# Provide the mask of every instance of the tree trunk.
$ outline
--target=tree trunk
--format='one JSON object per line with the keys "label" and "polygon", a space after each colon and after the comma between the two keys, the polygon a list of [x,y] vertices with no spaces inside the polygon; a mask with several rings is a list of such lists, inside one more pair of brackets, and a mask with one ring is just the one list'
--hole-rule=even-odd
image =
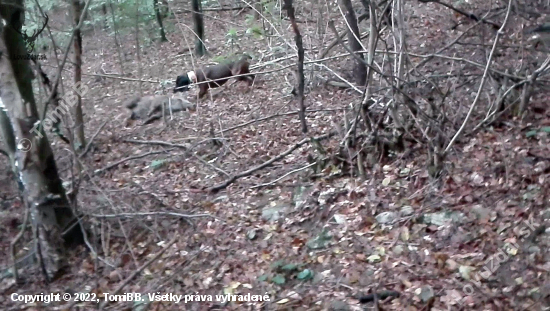
{"label": "tree trunk", "polygon": [[192,0],[192,7],[194,24],[195,28],[194,30],[196,35],[195,46],[195,53],[199,56],[203,56],[206,52],[204,44],[204,23],[202,13],[202,7],[201,0]]}
{"label": "tree trunk", "polygon": [[160,30],[161,42],[165,42],[168,41],[165,34],[165,30],[163,24],[162,18],[160,10],[160,6],[159,1],[161,0],[153,0],[153,3],[157,21],[159,25]]}
{"label": "tree trunk", "polygon": [[[350,45],[351,50],[355,52],[363,50],[361,44],[359,40],[360,36],[357,19],[352,5],[351,0],[340,0],[346,11],[345,17],[348,25],[347,33],[348,41]],[[364,86],[366,83],[366,73],[367,75],[366,65],[360,59],[355,59],[354,76],[355,82],[360,86]],[[360,53],[355,53],[359,58],[363,59],[363,55]]]}
{"label": "tree trunk", "polygon": [[109,5],[111,13],[112,23],[113,21],[114,38],[117,49],[118,56],[121,69],[121,74],[124,75],[124,66],[123,66],[125,59],[125,57],[123,62],[123,58],[121,50],[121,46],[118,39],[118,33],[117,26],[115,18],[115,14],[114,7],[112,3],[112,0],[109,0]]}
{"label": "tree trunk", "polygon": [[[82,100],[80,94],[77,94],[77,102],[75,110],[75,125],[74,132],[75,130],[78,145],[77,149],[84,148],[86,144],[84,131],[84,127],[82,105]],[[74,36],[74,42],[75,58],[74,62],[75,70],[75,78],[74,76],[75,85],[79,85],[81,81],[82,75],[82,37],[81,32],[78,27]],[[72,0],[74,16],[75,28],[80,22],[80,18],[82,11],[82,3],[78,0]]]}
{"label": "tree trunk", "polygon": [[7,25],[0,24],[0,111],[0,132],[3,137],[21,193],[26,205],[29,209],[36,240],[35,254],[39,259],[47,280],[55,278],[66,263],[65,251],[67,246],[83,242],[83,235],[79,224],[69,205],[61,180],[58,174],[54,156],[42,126],[36,126],[39,122],[38,113],[32,87],[33,76],[28,60],[16,59],[21,55],[26,55],[25,46],[20,35],[16,31],[20,31],[24,20],[23,0],[15,0],[8,4],[0,2],[0,14],[4,21],[9,21]]}
{"label": "tree trunk", "polygon": [[261,1],[262,0],[254,0],[253,4],[255,9],[253,14],[256,21],[257,20],[263,20],[261,14],[263,14],[263,5]]}
{"label": "tree trunk", "polygon": [[304,90],[305,86],[304,68],[304,55],[303,42],[302,37],[296,22],[295,15],[295,11],[293,7],[292,0],[285,0],[283,9],[286,9],[295,35],[295,39],[298,52],[298,90],[297,94],[299,102],[300,111],[299,112],[299,118],[301,122],[302,128],[302,133],[307,133],[307,125],[305,117]]}
{"label": "tree trunk", "polygon": [[107,7],[105,3],[103,3],[101,7],[102,11],[103,19],[103,27],[104,31],[107,31],[108,26],[107,17]]}
{"label": "tree trunk", "polygon": [[141,56],[140,51],[139,30],[139,3],[140,2],[136,1],[135,8],[136,8],[135,17],[136,18],[135,23],[135,32],[136,50],[138,77],[139,81],[138,82],[139,95],[143,97],[142,80],[141,82],[142,72]]}

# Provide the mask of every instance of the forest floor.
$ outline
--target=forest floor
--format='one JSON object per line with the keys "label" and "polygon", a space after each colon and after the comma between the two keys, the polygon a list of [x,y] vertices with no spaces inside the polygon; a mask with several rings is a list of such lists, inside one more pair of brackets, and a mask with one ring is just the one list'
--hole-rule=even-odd
{"label": "forest floor", "polygon": [[[534,97],[531,110],[523,120],[511,119],[459,141],[447,159],[443,176],[435,182],[428,177],[425,150],[411,144],[404,154],[393,154],[368,169],[366,180],[349,176],[349,169],[335,164],[313,176],[306,157],[319,154],[312,144],[304,144],[282,160],[237,181],[215,195],[203,191],[286,151],[304,138],[328,133],[343,120],[342,111],[361,98],[351,91],[312,83],[306,89],[308,136],[302,134],[297,114],[297,102],[290,93],[293,76],[287,69],[259,75],[253,87],[231,82],[212,98],[202,99],[196,111],[177,114],[165,124],[162,120],[151,125],[127,124],[128,112],[122,103],[132,96],[162,91],[158,84],[100,77],[92,74],[121,74],[121,68],[113,36],[97,27],[84,33],[84,74],[83,81],[91,90],[83,97],[87,135],[90,139],[100,128],[91,151],[82,160],[86,181],[80,185],[79,206],[100,241],[92,242],[102,260],[97,262],[84,248],[71,254],[70,269],[52,284],[45,284],[39,272],[28,273],[26,286],[15,286],[10,278],[2,277],[0,303],[3,310],[64,310],[69,304],[54,303],[45,307],[16,304],[10,300],[10,293],[91,292],[102,300],[176,237],[176,242],[121,289],[120,293],[153,293],[191,295],[249,294],[270,296],[268,302],[193,302],[187,303],[153,302],[148,310],[352,310],[373,309],[373,302],[361,305],[355,297],[360,293],[395,291],[401,296],[380,302],[380,310],[514,310],[542,310],[550,305],[550,239],[541,226],[549,216],[550,134],[527,132],[550,126],[550,110],[544,98]],[[141,80],[169,81],[192,68],[189,53],[179,54],[187,46],[178,29],[168,34],[170,42],[148,41],[141,49]],[[467,21],[454,31],[447,23],[458,19],[447,8],[415,2],[416,18],[410,20],[410,43],[431,52],[435,44],[446,44],[472,23]],[[218,19],[206,18],[207,46],[214,57],[235,49],[257,55],[270,54],[266,41],[247,37],[234,46],[225,43],[232,24],[244,26],[245,12],[207,12]],[[6,160],[1,158],[0,181],[4,186],[0,192],[1,250],[7,254],[10,240],[18,233],[24,212]],[[120,36],[125,78],[139,78],[134,33]],[[51,136],[59,169],[65,180],[70,180],[71,153],[63,142]],[[315,39],[315,24],[301,23],[306,48]],[[108,310],[141,310],[131,302],[113,302],[106,305]],[[338,149],[338,138],[321,142],[329,155]],[[331,62],[331,68],[343,73],[350,63],[342,59]],[[50,53],[43,67],[53,74],[55,59]],[[210,132],[223,141],[221,146],[213,145]],[[102,218],[97,215],[131,214],[127,217]],[[118,161],[137,155],[145,155],[111,166]],[[290,27],[284,37],[293,45]],[[10,263],[7,255],[0,261],[3,268]],[[64,79],[66,88],[72,79],[69,71]],[[190,21],[189,14],[179,14],[182,20]],[[91,310],[95,306],[83,304],[82,310]],[[345,52],[340,46],[331,55]],[[163,212],[186,214],[184,218]],[[463,105],[470,105],[470,93]],[[208,64],[206,58],[194,62]],[[325,42],[333,37],[327,31]]]}

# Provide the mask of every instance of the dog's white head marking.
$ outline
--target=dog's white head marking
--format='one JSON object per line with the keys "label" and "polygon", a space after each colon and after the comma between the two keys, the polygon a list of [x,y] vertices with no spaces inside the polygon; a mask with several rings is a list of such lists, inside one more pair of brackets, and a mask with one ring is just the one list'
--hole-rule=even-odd
{"label": "dog's white head marking", "polygon": [[192,83],[197,83],[197,79],[196,75],[194,71],[191,71],[187,73],[188,78],[190,79]]}

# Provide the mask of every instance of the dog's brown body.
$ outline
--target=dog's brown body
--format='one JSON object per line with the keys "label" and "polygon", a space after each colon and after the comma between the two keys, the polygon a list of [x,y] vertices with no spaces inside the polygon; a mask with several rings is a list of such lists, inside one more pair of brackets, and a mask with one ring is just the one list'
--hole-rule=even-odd
{"label": "dog's brown body", "polygon": [[[228,63],[205,67],[189,73],[185,75],[178,76],[176,80],[176,87],[173,92],[184,91],[185,87],[192,83],[197,83],[199,88],[199,98],[203,97],[210,88],[216,88],[225,84],[231,77],[236,76],[235,78],[239,81],[246,81],[250,87],[254,81],[254,75],[245,75],[250,73],[249,68],[250,63],[247,56],[244,56],[237,61]],[[195,77],[192,77],[193,73]],[[246,76],[238,76],[240,75],[244,75]]]}

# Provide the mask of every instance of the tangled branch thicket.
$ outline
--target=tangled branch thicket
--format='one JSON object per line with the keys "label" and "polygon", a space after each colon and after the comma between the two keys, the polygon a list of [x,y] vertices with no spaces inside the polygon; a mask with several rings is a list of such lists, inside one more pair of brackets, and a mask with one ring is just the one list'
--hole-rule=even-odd
{"label": "tangled branch thicket", "polygon": [[[308,88],[323,83],[345,87],[353,87],[364,95],[355,102],[353,111],[340,120],[341,145],[339,149],[347,160],[351,174],[364,172],[364,166],[371,166],[380,158],[418,146],[427,151],[426,165],[432,178],[439,176],[444,168],[444,163],[455,142],[463,141],[480,128],[493,125],[498,127],[499,121],[511,116],[524,116],[532,94],[537,99],[538,90],[546,81],[543,76],[547,71],[544,54],[535,41],[530,41],[523,25],[530,26],[540,15],[535,12],[538,4],[543,10],[544,3],[536,3],[530,8],[514,6],[512,1],[495,5],[487,4],[481,15],[469,13],[476,6],[464,4],[459,8],[437,1],[406,2],[396,0],[384,1],[377,6],[374,1],[361,1],[363,13],[359,15],[361,38],[368,37],[368,47],[361,42],[362,50],[348,48],[342,37],[353,26],[344,18],[346,7],[345,0],[335,7],[325,2],[321,13],[312,12],[305,6],[301,8],[303,18],[314,17],[318,23],[318,43],[310,36],[306,42],[306,73]],[[439,7],[436,11],[441,17],[454,13],[446,31],[432,27],[429,17],[417,15],[425,6]],[[336,75],[335,65],[350,70],[361,64],[367,66],[366,85],[359,85],[352,82],[355,77]],[[287,32],[277,31],[274,21],[262,15],[289,52],[295,54]],[[327,36],[321,25],[328,20],[331,36]],[[324,37],[337,37],[336,41],[326,46]],[[328,56],[328,60],[316,62],[316,58]],[[312,27],[305,21],[300,27]],[[266,55],[266,63],[274,64]],[[278,66],[291,60],[285,59]],[[345,63],[344,57],[352,61]],[[343,49],[349,53],[340,54]]]}

